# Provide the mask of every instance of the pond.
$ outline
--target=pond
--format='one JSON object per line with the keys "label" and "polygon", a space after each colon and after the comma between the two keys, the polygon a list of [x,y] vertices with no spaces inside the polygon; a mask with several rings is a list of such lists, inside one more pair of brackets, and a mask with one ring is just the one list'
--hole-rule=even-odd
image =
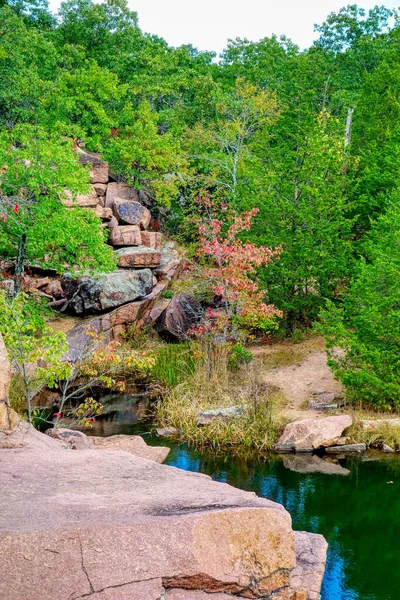
{"label": "pond", "polygon": [[[172,449],[165,463],[188,471],[201,472],[209,475],[214,479],[245,490],[253,491],[259,495],[283,504],[292,516],[294,529],[324,534],[329,544],[328,559],[322,591],[322,600],[400,600],[400,506],[400,457],[379,454],[360,457],[347,457],[331,462],[315,457],[297,456],[275,457],[263,462],[248,462],[229,456],[220,457],[204,452],[200,453],[186,446],[152,436],[150,421],[129,423],[129,413],[124,412],[114,419],[107,418],[96,425],[96,435],[131,434],[142,434],[149,445],[167,445]],[[331,473],[308,472],[316,469],[326,470]]]}

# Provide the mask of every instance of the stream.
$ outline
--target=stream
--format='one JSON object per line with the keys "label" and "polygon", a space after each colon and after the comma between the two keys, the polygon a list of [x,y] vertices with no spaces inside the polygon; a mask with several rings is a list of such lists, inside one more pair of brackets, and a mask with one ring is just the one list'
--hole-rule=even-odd
{"label": "stream", "polygon": [[[379,453],[361,456],[347,456],[333,462],[309,455],[298,455],[274,456],[268,461],[246,461],[230,456],[218,456],[205,452],[199,452],[185,445],[151,435],[151,421],[142,420],[143,413],[127,410],[112,410],[95,424],[92,434],[106,436],[120,434],[142,434],[149,445],[168,445],[172,450],[164,463],[189,471],[205,473],[214,479],[251,492],[283,504],[292,516],[294,529],[323,534],[329,543],[328,560],[322,590],[322,600],[400,600],[400,553],[396,545],[400,540],[400,458],[396,455],[385,456]],[[320,469],[327,472],[306,472]]]}

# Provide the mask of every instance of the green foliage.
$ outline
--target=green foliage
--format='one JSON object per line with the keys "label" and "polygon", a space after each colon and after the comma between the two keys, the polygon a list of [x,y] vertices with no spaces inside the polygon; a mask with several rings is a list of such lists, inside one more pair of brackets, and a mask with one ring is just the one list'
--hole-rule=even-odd
{"label": "green foliage", "polygon": [[244,346],[240,343],[235,343],[231,348],[231,353],[229,359],[229,365],[232,370],[237,371],[243,365],[250,363],[253,359],[253,354]]}
{"label": "green foliage", "polygon": [[[400,259],[400,204],[397,196],[388,212],[376,222],[365,246],[367,258],[360,262],[357,274],[350,288],[342,307],[336,308],[332,303],[322,314],[322,330],[326,336],[331,365],[336,375],[345,384],[349,398],[369,403],[377,408],[391,409],[398,408],[400,401],[400,281],[399,277]],[[337,348],[342,350],[337,355]]]}
{"label": "green foliage", "polygon": [[196,358],[198,355],[198,349],[196,343],[192,342],[178,344],[170,345],[160,345],[155,351],[155,363],[152,372],[152,376],[168,388],[171,388],[179,384],[184,382],[187,378],[191,376],[195,368]]}
{"label": "green foliage", "polygon": [[44,128],[27,125],[18,125],[9,131],[3,130],[0,134],[0,162],[2,174],[0,184],[0,245],[3,256],[16,257],[20,252],[22,239],[26,239],[25,260],[64,272],[68,267],[76,267],[83,271],[89,269],[106,271],[114,269],[115,262],[111,249],[105,244],[106,236],[99,219],[91,213],[78,208],[67,208],[62,204],[66,187],[74,194],[88,190],[88,173],[79,163],[73,152],[71,141],[56,134],[49,134]]}
{"label": "green foliage", "polygon": [[9,300],[4,293],[0,293],[0,331],[7,349],[10,360],[23,382],[29,422],[32,423],[32,411],[31,402],[33,393],[40,382],[52,386],[56,380],[64,377],[68,369],[67,364],[61,360],[67,349],[66,336],[63,332],[54,333],[45,323],[43,316],[43,308],[34,300],[21,293],[15,299]]}

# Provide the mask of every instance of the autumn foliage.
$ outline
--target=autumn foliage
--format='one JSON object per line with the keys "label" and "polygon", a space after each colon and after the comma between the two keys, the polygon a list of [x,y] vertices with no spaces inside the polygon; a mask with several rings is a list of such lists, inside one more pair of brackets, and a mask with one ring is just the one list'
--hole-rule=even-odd
{"label": "autumn foliage", "polygon": [[280,254],[280,248],[272,250],[241,239],[240,234],[250,230],[253,217],[259,212],[256,208],[230,218],[224,205],[220,205],[217,213],[207,194],[198,197],[198,201],[203,209],[198,231],[200,241],[198,255],[208,259],[206,268],[202,270],[202,275],[211,285],[214,297],[220,300],[221,309],[213,311],[209,309],[197,333],[217,332],[227,338],[234,336],[241,329],[266,331],[276,327],[276,319],[282,317],[282,313],[272,305],[264,303],[265,290],[261,289],[256,279],[257,270],[260,266],[268,264]]}

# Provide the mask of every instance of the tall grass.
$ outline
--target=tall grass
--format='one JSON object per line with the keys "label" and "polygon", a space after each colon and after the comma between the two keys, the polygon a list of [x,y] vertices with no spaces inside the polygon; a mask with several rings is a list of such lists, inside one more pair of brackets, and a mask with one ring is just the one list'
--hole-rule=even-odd
{"label": "tall grass", "polygon": [[[157,419],[161,426],[172,426],[179,429],[184,440],[197,447],[206,447],[221,451],[229,450],[236,453],[253,451],[264,456],[269,453],[283,425],[277,414],[277,406],[281,398],[277,391],[266,385],[260,380],[260,370],[257,361],[242,367],[239,372],[232,373],[229,366],[231,353],[229,345],[220,345],[204,344],[196,347],[196,352],[190,365],[191,373],[167,392],[157,406]],[[242,410],[241,416],[234,419],[216,419],[206,425],[198,426],[196,421],[199,414],[207,410],[233,406],[239,406]]]}

